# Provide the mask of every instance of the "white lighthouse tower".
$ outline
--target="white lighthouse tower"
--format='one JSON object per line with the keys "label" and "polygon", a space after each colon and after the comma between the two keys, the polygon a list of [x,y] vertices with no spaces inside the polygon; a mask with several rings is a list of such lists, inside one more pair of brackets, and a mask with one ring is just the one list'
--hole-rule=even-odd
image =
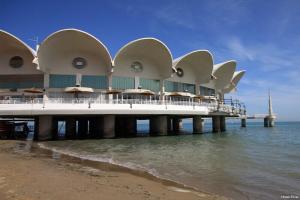
{"label": "white lighthouse tower", "polygon": [[276,116],[275,115],[273,112],[272,104],[272,100],[270,91],[269,89],[269,94],[268,109],[269,113],[268,114],[264,119],[264,126],[267,127],[274,127],[275,123]]}

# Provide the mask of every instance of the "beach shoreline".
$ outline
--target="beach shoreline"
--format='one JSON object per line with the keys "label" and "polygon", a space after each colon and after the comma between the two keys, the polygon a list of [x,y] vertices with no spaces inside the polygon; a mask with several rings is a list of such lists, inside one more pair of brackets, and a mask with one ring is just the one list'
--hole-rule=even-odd
{"label": "beach shoreline", "polygon": [[148,173],[134,170],[112,164],[82,159],[39,148],[35,142],[25,141],[10,141],[0,141],[0,199],[6,200],[15,199],[21,200],[46,199],[60,199],[69,200],[83,199],[125,199],[123,200],[136,199],[225,199],[227,198],[209,194],[195,190],[171,181],[160,179]]}

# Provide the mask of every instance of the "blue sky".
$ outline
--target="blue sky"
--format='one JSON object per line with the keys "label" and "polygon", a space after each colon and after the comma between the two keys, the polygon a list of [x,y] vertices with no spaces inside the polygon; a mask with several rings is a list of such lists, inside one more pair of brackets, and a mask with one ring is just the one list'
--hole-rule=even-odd
{"label": "blue sky", "polygon": [[104,42],[113,56],[120,47],[130,41],[142,37],[155,37],[166,43],[171,50],[174,58],[178,57],[190,51],[198,49],[207,49],[213,53],[215,63],[235,59],[238,63],[237,70],[243,69],[247,70],[246,76],[242,79],[238,86],[238,92],[232,95],[240,99],[246,103],[249,113],[267,113],[267,90],[271,89],[273,99],[274,109],[280,120],[300,120],[300,108],[297,104],[300,100],[300,17],[299,13],[300,7],[300,1],[296,0],[219,0],[159,1],[146,1],[142,0],[134,1],[121,0],[117,1],[65,0],[65,1],[0,0],[0,28],[14,34],[33,47],[35,43],[28,39],[38,36],[40,41],[53,32],[63,28],[77,28],[91,33]]}

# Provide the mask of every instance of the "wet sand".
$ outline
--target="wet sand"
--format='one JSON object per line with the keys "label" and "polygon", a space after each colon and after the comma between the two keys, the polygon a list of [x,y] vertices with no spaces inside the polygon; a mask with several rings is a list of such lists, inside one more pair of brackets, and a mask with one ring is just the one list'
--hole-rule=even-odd
{"label": "wet sand", "polygon": [[45,200],[80,200],[84,199],[89,200],[99,199],[104,200],[115,200],[120,199],[124,200],[157,199],[184,200],[205,199],[225,199],[225,198],[193,190],[168,181],[164,181],[143,173],[130,170],[107,164],[89,161],[58,154],[52,154],[51,152],[37,148],[29,142],[11,141],[0,141],[0,200],[34,200],[38,199]]}

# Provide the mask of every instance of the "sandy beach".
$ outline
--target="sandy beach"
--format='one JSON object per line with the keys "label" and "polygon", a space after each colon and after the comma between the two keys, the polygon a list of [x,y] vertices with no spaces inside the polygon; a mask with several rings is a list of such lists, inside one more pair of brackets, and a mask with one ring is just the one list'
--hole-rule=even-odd
{"label": "sandy beach", "polygon": [[79,200],[83,199],[92,200],[97,199],[108,200],[123,199],[121,200],[155,199],[171,199],[169,200],[183,199],[187,200],[191,199],[226,199],[220,197],[180,187],[170,183],[166,183],[155,178],[136,175],[114,167],[101,166],[93,167],[86,165],[86,162],[82,162],[59,155],[49,155],[49,153],[38,150],[32,150],[31,145],[25,142],[7,141],[0,141],[0,200],[7,200],[13,199],[22,200],[33,200],[37,199],[50,200],[57,200],[61,199],[66,200]]}

